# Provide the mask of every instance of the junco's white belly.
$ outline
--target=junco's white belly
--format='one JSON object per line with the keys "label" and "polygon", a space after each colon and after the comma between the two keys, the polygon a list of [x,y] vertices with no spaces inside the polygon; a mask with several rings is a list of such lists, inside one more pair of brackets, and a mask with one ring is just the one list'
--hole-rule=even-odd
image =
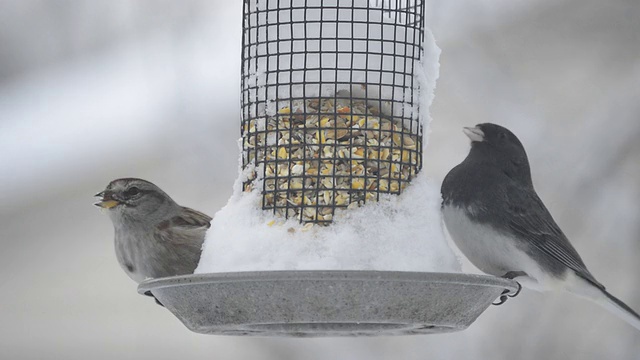
{"label": "junco's white belly", "polygon": [[479,269],[485,273],[500,277],[511,271],[524,271],[529,276],[516,278],[522,285],[536,290],[545,291],[560,285],[560,281],[551,274],[543,269],[524,251],[519,246],[523,243],[495,230],[490,226],[473,221],[465,213],[469,210],[459,207],[448,205],[443,208],[443,216],[447,229],[456,245],[469,260]]}

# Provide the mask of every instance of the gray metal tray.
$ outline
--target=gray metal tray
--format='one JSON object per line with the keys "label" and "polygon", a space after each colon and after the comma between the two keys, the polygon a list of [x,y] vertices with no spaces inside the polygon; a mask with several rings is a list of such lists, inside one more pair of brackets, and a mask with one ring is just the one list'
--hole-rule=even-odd
{"label": "gray metal tray", "polygon": [[505,289],[515,293],[517,285],[514,281],[489,276],[468,274],[379,271],[263,271],[188,275],[148,280],[139,285],[138,292],[142,294],[149,291],[188,328],[196,333],[225,335],[310,337],[331,336],[362,336],[428,334],[465,330]]}

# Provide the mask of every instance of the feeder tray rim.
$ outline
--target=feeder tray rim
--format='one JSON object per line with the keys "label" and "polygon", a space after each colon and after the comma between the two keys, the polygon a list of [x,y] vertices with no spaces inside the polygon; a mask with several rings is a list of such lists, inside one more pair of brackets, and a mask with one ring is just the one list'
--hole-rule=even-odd
{"label": "feeder tray rim", "polygon": [[380,280],[388,281],[393,277],[393,281],[402,282],[423,282],[428,275],[430,283],[441,283],[467,285],[477,285],[478,280],[484,282],[483,286],[500,288],[516,291],[518,287],[514,280],[488,275],[470,273],[399,271],[375,270],[266,270],[264,271],[249,271],[221,272],[181,275],[149,279],[140,283],[137,290],[139,294],[144,294],[149,291],[163,288],[212,283],[212,281],[219,283],[228,283],[260,280],[265,281],[327,280],[335,279],[341,281]]}

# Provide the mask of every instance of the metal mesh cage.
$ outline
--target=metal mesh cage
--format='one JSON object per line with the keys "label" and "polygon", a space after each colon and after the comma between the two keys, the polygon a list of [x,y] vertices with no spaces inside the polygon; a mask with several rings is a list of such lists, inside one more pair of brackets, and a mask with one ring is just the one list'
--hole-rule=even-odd
{"label": "metal mesh cage", "polygon": [[422,129],[419,122],[418,84],[413,73],[420,61],[424,31],[424,2],[419,0],[374,1],[342,0],[246,0],[244,6],[242,65],[242,117],[243,167],[252,166],[254,170],[245,183],[245,191],[262,190],[262,207],[286,218],[295,217],[304,222],[327,224],[331,222],[337,208],[349,208],[370,201],[377,201],[382,193],[400,194],[422,167]]}

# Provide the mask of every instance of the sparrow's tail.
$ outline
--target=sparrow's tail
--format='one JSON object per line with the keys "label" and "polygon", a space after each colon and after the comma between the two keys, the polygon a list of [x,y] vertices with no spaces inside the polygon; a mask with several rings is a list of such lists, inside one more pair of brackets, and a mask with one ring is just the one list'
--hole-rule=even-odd
{"label": "sparrow's tail", "polygon": [[612,313],[628,323],[632,326],[639,330],[640,330],[640,315],[623,302],[605,290],[605,289],[601,289],[601,291],[605,296],[596,300],[597,303]]}

